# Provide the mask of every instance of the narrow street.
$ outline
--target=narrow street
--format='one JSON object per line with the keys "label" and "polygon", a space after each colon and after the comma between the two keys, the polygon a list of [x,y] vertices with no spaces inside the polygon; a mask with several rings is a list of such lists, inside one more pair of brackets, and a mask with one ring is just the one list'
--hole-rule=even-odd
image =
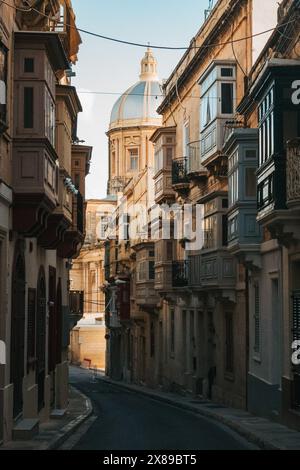
{"label": "narrow street", "polygon": [[91,399],[94,407],[94,411],[97,418],[87,432],[81,438],[74,448],[76,450],[198,450],[242,450],[255,449],[252,445],[224,426],[192,413],[125,391],[104,382],[99,379],[94,380],[91,372],[71,367],[70,374],[70,383]]}

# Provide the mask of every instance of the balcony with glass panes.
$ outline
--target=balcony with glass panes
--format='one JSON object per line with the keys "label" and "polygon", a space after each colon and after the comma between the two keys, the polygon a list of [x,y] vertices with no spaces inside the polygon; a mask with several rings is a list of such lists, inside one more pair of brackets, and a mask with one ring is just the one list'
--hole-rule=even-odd
{"label": "balcony with glass panes", "polygon": [[199,284],[203,287],[208,287],[224,289],[234,289],[236,282],[236,261],[232,255],[228,252],[228,219],[227,215],[228,205],[228,201],[227,197],[218,197],[209,201],[204,204],[203,239],[203,247],[201,251],[200,269],[195,272],[199,272]]}
{"label": "balcony with glass panes", "polygon": [[149,241],[136,245],[134,249],[136,253],[136,271],[135,294],[135,303],[141,308],[146,309],[154,309],[158,303],[159,299],[155,287],[155,247],[154,243]]}
{"label": "balcony with glass panes", "polygon": [[175,193],[172,186],[172,162],[174,157],[176,141],[176,133],[174,128],[163,128],[157,130],[151,140],[153,141],[155,149],[154,164],[154,176],[155,198],[155,203],[158,204],[173,202],[175,198]]}
{"label": "balcony with glass panes", "polygon": [[226,123],[234,118],[236,103],[236,66],[234,62],[221,61],[217,61],[212,63],[208,70],[204,73],[199,82],[201,95],[200,98],[200,142],[201,164],[209,167],[212,163],[216,164],[220,159],[223,165],[222,156],[223,158],[222,149],[226,138],[227,128]]}
{"label": "balcony with glass panes", "polygon": [[262,231],[256,219],[257,215],[257,202],[256,197],[257,187],[256,174],[258,163],[258,133],[257,129],[248,129],[234,129],[227,141],[224,148],[224,153],[228,155],[229,171],[228,170],[229,192],[228,233],[228,249],[232,254],[245,256],[259,252],[260,243],[262,240]]}
{"label": "balcony with glass panes", "polygon": [[47,228],[47,219],[58,205],[58,186],[59,172],[58,155],[55,147],[56,127],[56,72],[68,68],[68,61],[65,55],[58,35],[47,33],[15,32],[14,55],[15,61],[14,82],[15,109],[13,126],[14,130],[13,153],[13,163],[14,169],[13,176],[14,202],[13,221],[14,229],[26,236],[40,236]]}
{"label": "balcony with glass panes", "polygon": [[293,103],[292,97],[294,81],[300,76],[300,65],[295,61],[281,59],[275,62],[271,60],[261,77],[253,87],[252,98],[258,102],[259,138],[259,165],[257,174],[258,182],[257,192],[258,208],[258,220],[260,224],[269,228],[275,238],[280,233],[299,231],[292,220],[293,216],[292,210],[288,211],[293,205],[292,201],[295,196],[295,186],[297,186],[297,159],[292,142],[296,142],[300,135],[300,108]]}

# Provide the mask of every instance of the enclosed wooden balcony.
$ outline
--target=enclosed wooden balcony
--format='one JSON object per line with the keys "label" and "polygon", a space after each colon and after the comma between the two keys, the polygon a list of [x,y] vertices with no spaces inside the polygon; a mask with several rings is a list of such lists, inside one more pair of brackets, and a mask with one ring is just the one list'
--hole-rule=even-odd
{"label": "enclosed wooden balcony", "polygon": [[64,170],[59,170],[58,200],[57,207],[49,217],[47,221],[47,227],[38,240],[39,245],[40,245],[47,249],[55,249],[59,247],[59,245],[63,243],[65,233],[72,225],[72,203],[73,197],[67,187],[65,182],[68,175]]}
{"label": "enclosed wooden balcony", "polygon": [[201,256],[201,270],[200,283],[203,288],[225,289],[234,289],[236,285],[236,274],[237,262],[234,257],[229,254],[227,250],[222,250],[220,249],[213,252],[203,253]]}
{"label": "enclosed wooden balcony", "polygon": [[58,203],[58,157],[55,147],[55,84],[57,71],[68,67],[68,61],[63,49],[59,38],[56,34],[27,31],[14,33],[14,58],[15,62],[14,77],[14,98],[13,145],[13,188],[14,192],[13,211],[13,229],[29,237],[41,236],[47,228],[49,216],[54,212]]}
{"label": "enclosed wooden balcony", "polygon": [[29,237],[40,236],[47,228],[48,218],[53,213],[57,206],[58,202],[58,168],[56,162],[54,149],[50,147],[42,141],[26,141],[15,143],[13,151],[14,166],[13,181],[14,194],[13,207],[13,229]]}
{"label": "enclosed wooden balcony", "polygon": [[169,128],[159,128],[154,134],[151,139],[155,147],[155,155],[154,159],[155,165],[154,175],[155,193],[155,200],[156,204],[167,203],[173,202],[175,198],[175,194],[172,185],[172,161],[175,153],[176,141],[176,128],[171,127]]}
{"label": "enclosed wooden balcony", "polygon": [[135,297],[136,305],[146,310],[152,309],[157,305],[158,301],[157,293],[155,290],[155,250],[154,243],[150,241],[145,241],[134,247],[136,254],[136,274]]}
{"label": "enclosed wooden balcony", "polygon": [[174,202],[175,198],[175,193],[172,186],[172,174],[171,170],[162,170],[159,175],[155,179],[155,204],[169,203]]}
{"label": "enclosed wooden balcony", "polygon": [[172,271],[173,249],[173,244],[172,240],[166,240],[160,239],[155,242],[155,290],[159,293],[164,293],[172,291]]}

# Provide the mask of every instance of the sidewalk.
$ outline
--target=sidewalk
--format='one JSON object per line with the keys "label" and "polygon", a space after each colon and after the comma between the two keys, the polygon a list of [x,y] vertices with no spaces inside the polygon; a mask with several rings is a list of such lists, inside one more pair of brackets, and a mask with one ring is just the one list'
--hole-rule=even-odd
{"label": "sidewalk", "polygon": [[48,422],[41,424],[39,428],[39,434],[30,441],[11,441],[0,447],[0,451],[3,450],[53,450],[59,448],[77,429],[81,425],[90,417],[93,412],[92,405],[90,400],[73,387],[70,387],[69,404],[65,417],[61,419],[52,419]]}
{"label": "sidewalk", "polygon": [[155,390],[151,390],[141,386],[128,384],[112,380],[106,377],[99,379],[132,392],[141,394],[149,398],[163,402],[198,414],[218,421],[232,429],[252,443],[263,449],[270,450],[300,450],[300,433],[292,430],[284,426],[262,418],[256,417],[245,411],[229,408],[203,399],[194,399],[191,397],[183,397],[170,393]]}

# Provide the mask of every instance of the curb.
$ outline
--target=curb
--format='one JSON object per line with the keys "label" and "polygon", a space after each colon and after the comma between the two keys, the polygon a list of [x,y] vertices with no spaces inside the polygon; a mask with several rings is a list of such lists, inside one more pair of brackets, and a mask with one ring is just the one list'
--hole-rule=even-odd
{"label": "curb", "polygon": [[70,385],[70,389],[75,390],[77,394],[81,396],[85,400],[86,406],[86,411],[68,424],[63,427],[57,434],[57,435],[49,444],[46,450],[56,450],[82,425],[93,413],[93,408],[91,400],[76,388]]}
{"label": "curb", "polygon": [[204,417],[212,419],[226,426],[237,433],[251,443],[257,446],[262,450],[285,450],[284,447],[281,447],[245,428],[238,423],[226,417],[207,409],[195,407],[192,405],[182,403],[172,398],[162,396],[147,390],[137,389],[127,384],[125,384],[111,380],[107,377],[99,379],[120,388],[127,390],[133,393],[139,394],[155,400],[161,402],[174,406],[178,408],[198,414]]}

